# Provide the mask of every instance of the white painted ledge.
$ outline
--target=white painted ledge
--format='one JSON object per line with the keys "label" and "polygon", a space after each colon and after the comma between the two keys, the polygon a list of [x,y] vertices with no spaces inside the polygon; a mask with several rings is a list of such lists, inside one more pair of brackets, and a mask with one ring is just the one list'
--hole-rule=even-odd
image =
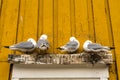
{"label": "white painted ledge", "polygon": [[102,64],[100,66],[100,64],[93,66],[91,64],[79,65],[44,65],[28,64],[29,65],[23,64],[14,64],[13,69],[12,80],[43,80],[41,79],[48,80],[56,80],[54,79],[58,80],[61,79],[61,80],[63,79],[68,80],[72,79],[73,80],[108,80],[109,77],[108,68],[107,66]]}

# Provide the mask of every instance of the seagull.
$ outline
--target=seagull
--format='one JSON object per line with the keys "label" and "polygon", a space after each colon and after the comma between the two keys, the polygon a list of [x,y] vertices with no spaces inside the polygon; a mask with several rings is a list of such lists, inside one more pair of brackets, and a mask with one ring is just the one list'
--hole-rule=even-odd
{"label": "seagull", "polygon": [[31,52],[37,47],[37,43],[36,42],[33,38],[29,38],[26,42],[22,42],[9,46],[5,46],[3,47],[8,48],[12,50],[17,51],[26,52],[27,55],[27,52]]}
{"label": "seagull", "polygon": [[38,41],[37,47],[42,51],[45,51],[49,49],[49,43],[47,39],[47,35],[45,34],[41,35],[41,36]]}
{"label": "seagull", "polygon": [[63,52],[73,53],[78,50],[78,49],[80,45],[79,41],[74,37],[70,37],[70,41],[63,46],[56,48],[62,51]]}
{"label": "seagull", "polygon": [[87,52],[98,52],[105,51],[106,52],[112,49],[116,49],[114,47],[102,46],[103,45],[96,43],[91,42],[93,41],[87,40],[86,40],[83,45],[83,49]]}

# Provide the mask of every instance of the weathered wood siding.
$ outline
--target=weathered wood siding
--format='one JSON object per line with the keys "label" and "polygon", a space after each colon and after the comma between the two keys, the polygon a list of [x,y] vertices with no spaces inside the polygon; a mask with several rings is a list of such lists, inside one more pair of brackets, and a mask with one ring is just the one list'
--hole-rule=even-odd
{"label": "weathered wood siding", "polygon": [[10,65],[6,62],[9,53],[14,53],[13,51],[3,48],[4,45],[11,45],[18,42],[22,41],[26,41],[29,37],[35,38],[33,39],[38,40],[39,36],[42,34],[47,34],[50,44],[51,44],[49,52],[57,53],[60,52],[56,50],[56,47],[60,46],[67,42],[68,41],[70,36],[75,36],[81,43],[80,52],[82,49],[83,42],[88,39],[89,39],[95,42],[110,46],[115,46],[115,50],[112,51],[114,59],[114,63],[110,67],[110,80],[115,80],[120,79],[120,62],[119,64],[120,58],[120,33],[120,26],[119,28],[120,22],[120,0],[0,0],[0,80],[8,80],[10,71]]}

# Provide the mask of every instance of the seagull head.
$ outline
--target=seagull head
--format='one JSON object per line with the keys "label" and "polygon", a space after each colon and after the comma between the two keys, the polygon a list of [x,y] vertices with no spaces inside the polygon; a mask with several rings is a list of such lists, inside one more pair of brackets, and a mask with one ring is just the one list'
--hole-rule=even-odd
{"label": "seagull head", "polygon": [[44,35],[41,35],[40,39],[46,40],[47,39],[47,35],[46,34],[42,34]]}
{"label": "seagull head", "polygon": [[37,45],[36,41],[32,38],[30,38],[26,41],[31,42],[35,45]]}
{"label": "seagull head", "polygon": [[92,43],[92,41],[88,40],[86,40],[83,45],[83,49],[86,51],[89,51],[88,46],[88,45]]}
{"label": "seagull head", "polygon": [[74,37],[70,37],[70,41],[75,41],[77,39]]}
{"label": "seagull head", "polygon": [[86,39],[85,43],[89,44],[93,42],[89,40],[87,40]]}

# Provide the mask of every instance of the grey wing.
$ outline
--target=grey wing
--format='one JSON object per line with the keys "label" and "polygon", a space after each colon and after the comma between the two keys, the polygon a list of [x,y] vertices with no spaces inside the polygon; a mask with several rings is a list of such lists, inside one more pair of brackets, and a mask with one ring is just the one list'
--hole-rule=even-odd
{"label": "grey wing", "polygon": [[93,50],[101,49],[104,47],[99,44],[93,43],[92,44],[88,44],[88,49],[95,49]]}
{"label": "grey wing", "polygon": [[68,42],[65,46],[66,48],[74,50],[77,48],[78,43],[74,41],[70,41],[72,42]]}
{"label": "grey wing", "polygon": [[46,39],[45,41],[46,45],[49,49],[50,45],[49,43]]}
{"label": "grey wing", "polygon": [[30,49],[34,48],[34,45],[30,42],[22,42],[14,45],[15,48],[24,49]]}
{"label": "grey wing", "polygon": [[38,44],[37,45],[38,47],[42,45],[43,41],[44,40],[38,40]]}

